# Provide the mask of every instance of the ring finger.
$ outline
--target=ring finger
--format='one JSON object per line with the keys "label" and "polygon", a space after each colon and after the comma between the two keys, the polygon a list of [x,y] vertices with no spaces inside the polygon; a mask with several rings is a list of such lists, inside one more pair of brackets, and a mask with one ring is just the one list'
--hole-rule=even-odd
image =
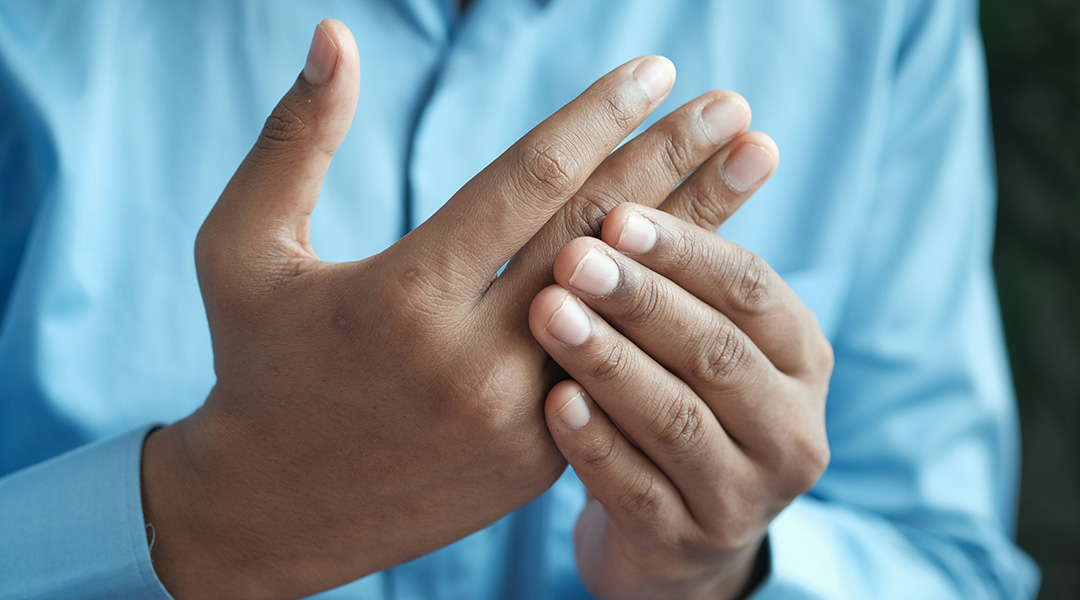
{"label": "ring finger", "polygon": [[550,286],[538,294],[531,307],[529,320],[533,335],[570,376],[583,386],[614,423],[654,462],[666,473],[680,490],[691,490],[686,499],[692,512],[707,510],[717,496],[722,479],[718,470],[721,465],[729,468],[740,462],[742,456],[709,407],[684,383],[612,327],[568,291],[559,286]]}

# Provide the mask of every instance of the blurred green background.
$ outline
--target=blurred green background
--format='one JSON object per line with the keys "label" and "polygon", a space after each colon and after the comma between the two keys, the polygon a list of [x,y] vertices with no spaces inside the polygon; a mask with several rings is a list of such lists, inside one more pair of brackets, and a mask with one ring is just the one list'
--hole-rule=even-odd
{"label": "blurred green background", "polygon": [[1018,539],[1021,546],[1037,560],[1044,572],[1042,600],[1080,599],[1080,3],[1076,0],[982,0],[982,24],[987,54],[1000,191],[996,250],[994,259],[1006,332],[1020,409],[1024,452]]}

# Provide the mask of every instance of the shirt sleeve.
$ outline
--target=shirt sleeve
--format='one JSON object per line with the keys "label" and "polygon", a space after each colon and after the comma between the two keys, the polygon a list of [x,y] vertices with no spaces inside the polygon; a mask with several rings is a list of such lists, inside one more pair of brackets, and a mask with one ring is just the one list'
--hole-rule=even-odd
{"label": "shirt sleeve", "polygon": [[1019,461],[1017,416],[999,320],[991,262],[995,195],[983,55],[974,2],[907,1],[891,79],[889,113],[873,205],[866,219],[850,293],[834,344],[836,364],[826,411],[833,461],[818,485],[779,516],[769,530],[771,569],[754,599],[802,598],[1031,598],[1040,580],[1036,566],[1012,542]]}
{"label": "shirt sleeve", "polygon": [[155,575],[151,562],[141,502],[140,471],[142,443],[152,427],[147,426],[121,436],[86,446],[0,479],[0,598],[67,599],[111,599],[115,598],[167,600],[171,598]]}

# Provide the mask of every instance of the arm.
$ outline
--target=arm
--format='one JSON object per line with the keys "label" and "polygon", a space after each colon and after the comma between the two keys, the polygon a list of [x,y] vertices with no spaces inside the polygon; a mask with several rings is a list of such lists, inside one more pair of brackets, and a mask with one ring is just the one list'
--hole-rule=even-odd
{"label": "arm", "polygon": [[880,172],[876,208],[868,222],[847,310],[834,346],[836,358],[827,415],[833,459],[829,470],[811,493],[795,502],[771,527],[772,573],[759,597],[855,598],[922,597],[1032,597],[1038,582],[1037,569],[1010,539],[1014,518],[1018,460],[1017,423],[996,306],[991,265],[994,194],[982,53],[973,3],[918,2],[913,5],[897,61],[890,125]]}
{"label": "arm", "polygon": [[[431,551],[494,520],[545,489],[566,466],[548,437],[536,407],[551,380],[546,357],[522,325],[529,298],[548,280],[551,257],[567,239],[593,231],[609,206],[630,200],[656,205],[683,178],[744,129],[749,115],[731,93],[713,92],[691,101],[612,154],[612,150],[666,97],[675,76],[668,62],[653,56],[637,59],[615,70],[528,135],[463,188],[438,214],[393,247],[363,261],[335,264],[319,261],[308,240],[308,221],[331,156],[349,127],[358,92],[360,59],[345,26],[328,20],[317,30],[308,64],[207,218],[196,242],[196,262],[214,344],[217,384],[206,404],[192,416],[148,436],[142,466],[143,511],[138,507],[137,449],[142,436],[74,454],[93,459],[31,469],[4,482],[12,505],[20,509],[14,555],[26,554],[37,571],[19,587],[47,597],[163,594],[159,585],[138,587],[149,564],[141,527],[144,518],[156,528],[153,568],[176,597],[296,597],[327,589]],[[74,561],[68,573],[41,590],[31,586],[68,557]],[[120,573],[106,590],[93,587],[107,573]],[[87,511],[68,508],[86,497]],[[517,257],[496,280],[495,275],[511,256]],[[51,512],[71,515],[53,525]],[[86,530],[92,537],[63,541]],[[69,549],[92,549],[72,557]]]}
{"label": "arm", "polygon": [[[619,233],[630,228],[629,207],[616,207],[605,222],[603,240],[575,240],[555,262],[556,282],[533,301],[533,333],[574,380],[557,386],[547,400],[548,423],[556,442],[591,494],[575,530],[578,568],[591,591],[601,597],[737,598],[745,591],[753,557],[768,531],[766,570],[756,598],[1012,598],[1033,596],[1037,570],[1010,540],[1016,479],[1016,426],[989,268],[993,202],[980,48],[971,6],[929,1],[912,13],[897,58],[890,122],[873,209],[867,219],[847,309],[834,343],[835,372],[828,386],[831,363],[815,323],[777,274],[746,251],[658,211],[639,209],[657,227],[648,244],[625,248]],[[745,198],[721,188],[732,211]],[[823,469],[831,450],[832,462],[822,479],[803,495]],[[588,256],[607,256],[612,266],[602,267]],[[829,450],[822,446],[827,422]]]}

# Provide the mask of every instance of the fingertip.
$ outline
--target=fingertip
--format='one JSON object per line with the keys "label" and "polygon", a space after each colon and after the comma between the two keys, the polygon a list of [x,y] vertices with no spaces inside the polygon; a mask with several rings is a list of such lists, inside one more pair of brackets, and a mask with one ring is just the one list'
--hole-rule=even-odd
{"label": "fingertip", "polygon": [[655,218],[649,213],[658,211],[645,206],[628,203],[624,203],[614,208],[605,219],[601,231],[601,240],[607,245],[620,252],[628,254],[641,254],[649,252],[654,248],[658,238],[658,232]]}
{"label": "fingertip", "polygon": [[355,41],[352,36],[351,32],[347,26],[339,20],[331,18],[325,18],[317,25],[317,30],[321,29],[331,40],[339,51],[344,47],[350,46],[355,46]]}
{"label": "fingertip", "polygon": [[741,94],[737,92],[729,90],[723,90],[723,93],[727,94],[732,101],[740,104],[746,113],[746,127],[749,127],[753,119],[753,113],[752,108],[748,100]]}
{"label": "fingertip", "polygon": [[600,239],[606,243],[613,246],[612,241],[617,240],[618,234],[621,230],[629,213],[641,208],[641,205],[637,205],[633,203],[620,203],[611,209],[604,218],[601,226]]}
{"label": "fingertip", "polygon": [[673,62],[668,57],[661,55],[653,55],[657,59],[663,64],[664,68],[668,71],[672,86],[677,78],[677,70]]}
{"label": "fingertip", "polygon": [[704,96],[709,100],[700,110],[699,118],[704,137],[715,147],[722,146],[741,133],[746,131],[750,124],[752,116],[749,105],[743,97],[735,92],[724,90],[716,90]]}
{"label": "fingertip", "polygon": [[572,279],[582,259],[588,252],[603,243],[595,238],[589,237],[581,237],[570,241],[560,250],[555,259],[553,266],[553,272],[556,282],[565,287],[569,288]]}
{"label": "fingertip", "polygon": [[588,424],[591,419],[591,412],[588,395],[582,386],[573,380],[565,380],[555,385],[548,394],[545,405],[548,422],[554,436],[565,429],[578,430]]}
{"label": "fingertip", "polygon": [[723,162],[721,173],[722,178],[732,192],[739,195],[746,194],[754,190],[770,178],[775,173],[779,158],[779,151],[774,141],[762,132],[748,132],[736,140],[731,151]]}
{"label": "fingertip", "polygon": [[326,84],[333,78],[339,59],[340,51],[329,31],[321,23],[315,28],[302,74],[303,79],[312,86],[321,86]]}
{"label": "fingertip", "polygon": [[531,302],[529,313],[529,324],[533,334],[537,341],[544,342],[546,328],[552,317],[562,305],[569,293],[566,289],[558,285],[550,285],[538,293]]}
{"label": "fingertip", "polygon": [[329,31],[344,30],[347,34],[350,30],[341,21],[334,18],[324,18],[318,25],[325,27]]}
{"label": "fingertip", "polygon": [[661,55],[650,55],[650,57],[654,58],[660,62],[669,75],[671,83],[673,84],[677,77],[677,70],[673,62],[668,57]]}
{"label": "fingertip", "polygon": [[740,143],[750,143],[762,147],[771,154],[774,160],[774,167],[779,164],[780,157],[780,153],[777,143],[767,134],[760,131],[747,131],[740,139]]}
{"label": "fingertip", "polygon": [[674,64],[666,57],[658,55],[646,55],[639,59],[632,73],[634,78],[653,105],[660,103],[671,91],[677,74]]}
{"label": "fingertip", "polygon": [[[530,307],[530,325],[534,338],[550,353],[560,354],[558,343],[568,348],[583,344],[591,337],[593,322],[584,304],[575,296],[560,286],[552,286],[540,292]],[[559,360],[559,356],[553,355],[554,359]]]}
{"label": "fingertip", "polygon": [[[337,68],[333,74],[334,78],[359,79],[360,71],[359,55],[355,39],[350,30],[343,22],[333,18],[326,18],[321,21],[316,29],[316,35],[321,31],[333,45],[337,62]],[[305,66],[305,79],[307,70]]]}

